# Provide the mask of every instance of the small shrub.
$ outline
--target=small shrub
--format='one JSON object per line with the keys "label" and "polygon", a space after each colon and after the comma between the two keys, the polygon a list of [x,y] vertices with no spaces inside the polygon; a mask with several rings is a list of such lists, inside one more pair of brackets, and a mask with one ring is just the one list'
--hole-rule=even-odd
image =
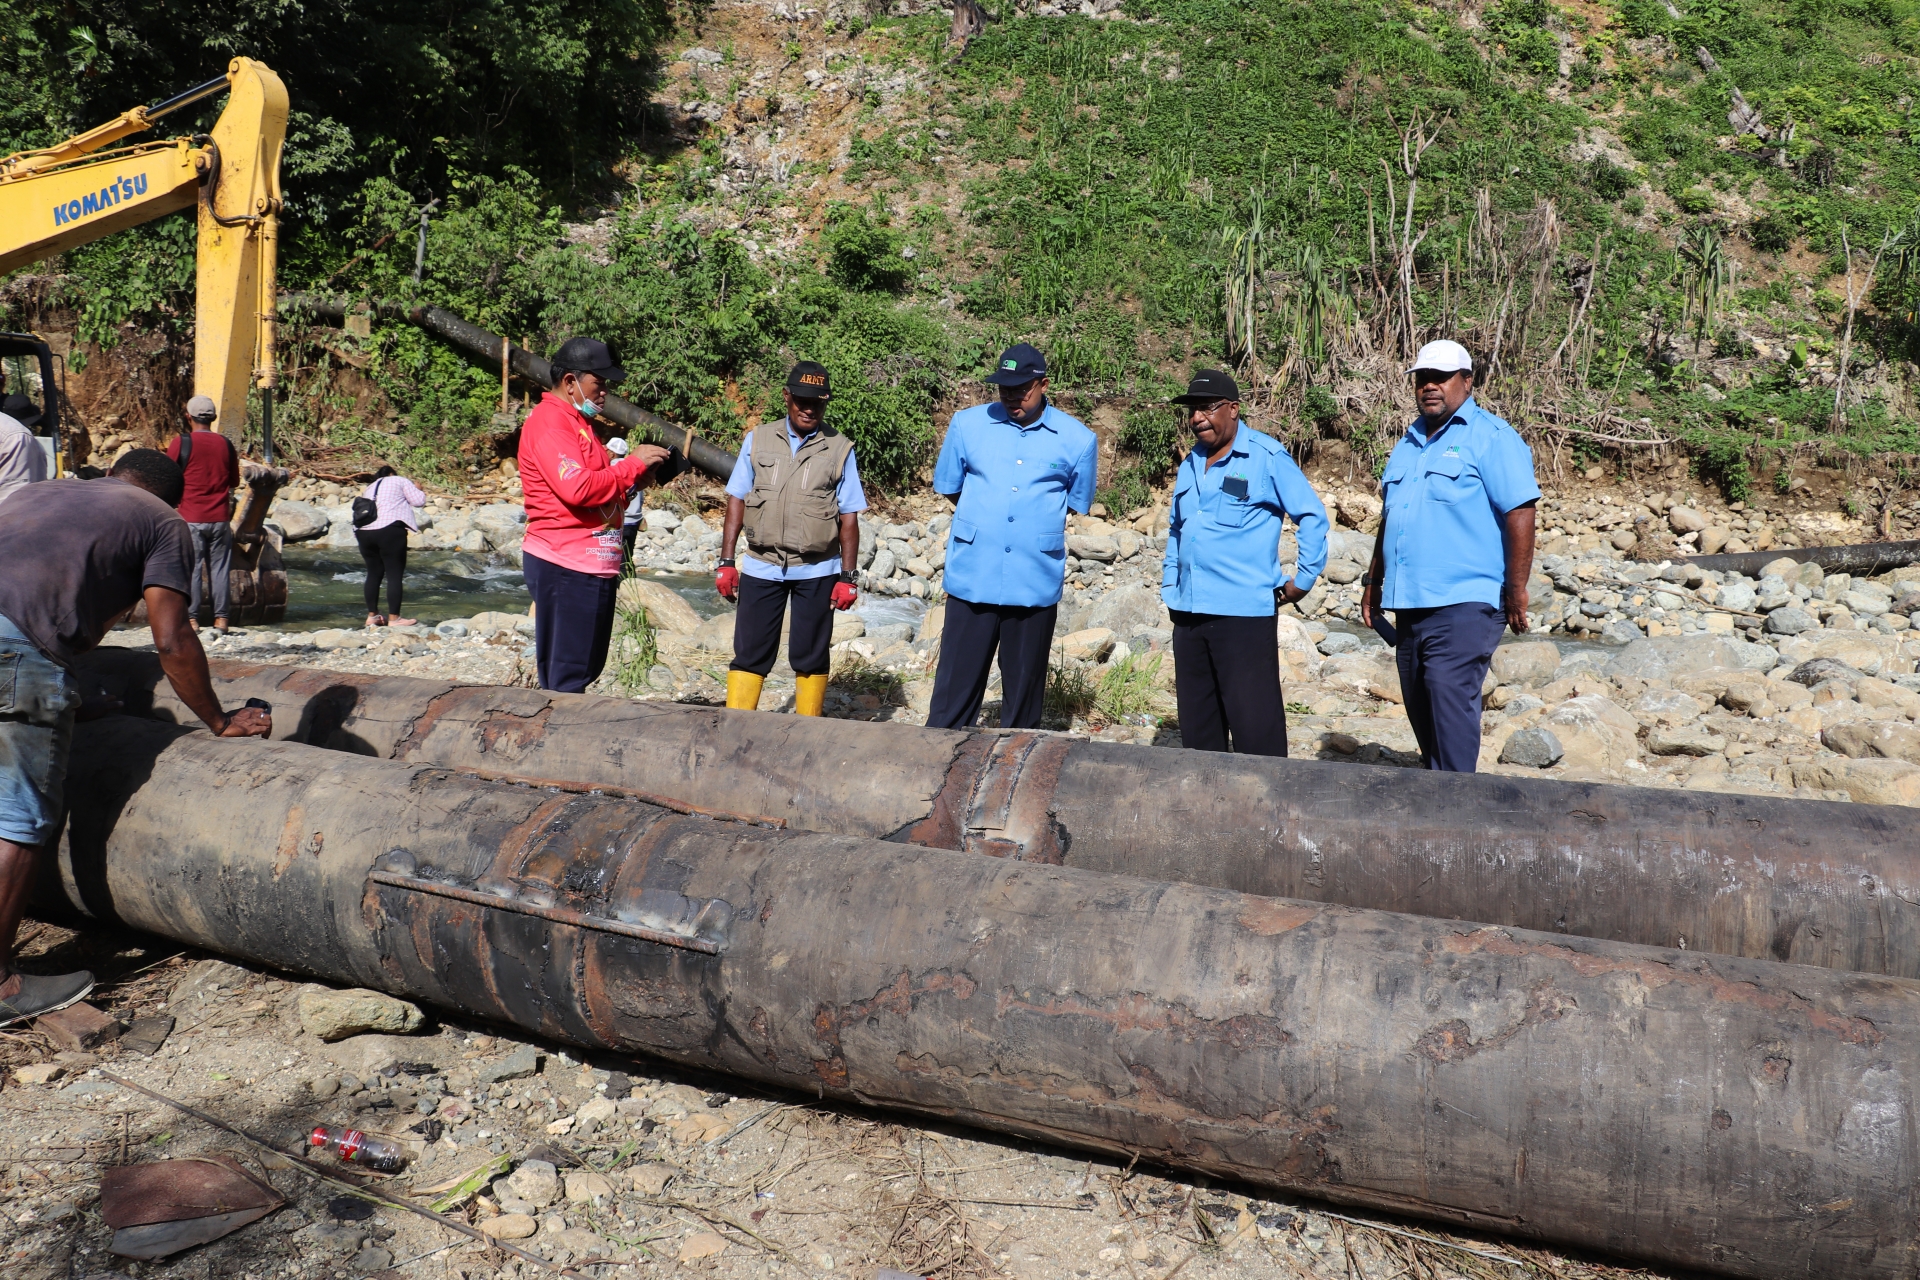
{"label": "small shrub", "polygon": [[1043,719],[1050,727],[1069,728],[1074,719],[1083,717],[1094,707],[1098,691],[1084,668],[1077,664],[1065,662],[1063,654],[1056,653],[1049,666],[1044,700]]}
{"label": "small shrub", "polygon": [[1675,203],[1685,214],[1697,216],[1710,212],[1715,206],[1714,194],[1710,188],[1698,185],[1685,188],[1674,194]]}
{"label": "small shrub", "polygon": [[887,226],[883,216],[842,205],[830,214],[822,236],[829,253],[828,274],[835,281],[853,289],[875,292],[897,292],[909,282],[912,272],[911,264],[902,256],[902,235]]}
{"label": "small shrub", "polygon": [[1694,459],[1695,473],[1702,479],[1716,484],[1729,502],[1746,502],[1752,494],[1752,475],[1744,438],[1720,437],[1711,440]]}
{"label": "small shrub", "polygon": [[[611,650],[615,682],[622,693],[631,696],[649,687],[649,674],[659,662],[657,630],[651,622],[647,609],[633,597],[626,597],[617,607]],[[632,578],[633,570],[629,563],[623,577]]]}
{"label": "small shrub", "polygon": [[1304,393],[1301,409],[1302,416],[1313,425],[1319,435],[1329,435],[1341,414],[1341,405],[1325,386],[1312,386]]}
{"label": "small shrub", "polygon": [[1619,200],[1635,190],[1639,181],[1638,176],[1632,171],[1614,163],[1605,155],[1594,157],[1589,166],[1589,181],[1596,195],[1601,199],[1608,201]]}

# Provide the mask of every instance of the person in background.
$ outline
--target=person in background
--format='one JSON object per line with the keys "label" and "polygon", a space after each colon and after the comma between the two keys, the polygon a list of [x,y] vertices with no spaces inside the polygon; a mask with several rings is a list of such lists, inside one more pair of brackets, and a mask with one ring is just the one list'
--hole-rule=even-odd
{"label": "person in background", "polygon": [[41,413],[25,395],[13,394],[0,401],[0,503],[24,485],[48,479],[48,462],[46,453],[32,429],[40,421]]}
{"label": "person in background", "polygon": [[189,619],[197,629],[205,598],[203,594],[203,576],[210,592],[214,626],[222,635],[229,629],[230,603],[230,565],[233,546],[231,494],[240,484],[238,452],[226,437],[210,429],[218,413],[212,398],[197,394],[188,400],[178,434],[167,446],[166,455],[180,466],[185,478],[179,511],[192,533],[195,560],[189,602]]}
{"label": "person in background", "polygon": [[1388,459],[1381,481],[1385,507],[1361,599],[1363,619],[1370,625],[1383,608],[1395,611],[1398,667],[1407,714],[1428,770],[1475,772],[1481,740],[1481,687],[1505,628],[1524,635],[1535,538],[1535,505],[1541,496],[1530,449],[1510,425],[1473,401],[1473,358],[1462,345],[1445,339],[1422,346],[1410,370],[1420,417],[1410,425]]}
{"label": "person in background", "polygon": [[533,600],[538,678],[542,689],[582,693],[604,668],[610,642],[623,556],[620,525],[630,492],[650,469],[667,460],[670,451],[652,444],[635,445],[624,459],[610,457],[594,428],[610,390],[626,377],[605,343],[592,338],[572,338],[563,343],[552,359],[552,386],[523,424],[518,460],[528,523],[522,547],[524,577]]}
{"label": "person in background", "polygon": [[[621,530],[623,563],[631,559],[644,516],[644,486],[636,485],[624,510]],[[623,437],[615,437],[605,441],[605,448],[610,457],[616,460],[628,457],[630,447]]]}
{"label": "person in background", "polygon": [[[1185,748],[1273,756],[1287,756],[1286,712],[1278,672],[1276,606],[1304,598],[1325,566],[1329,524],[1323,504],[1281,443],[1241,422],[1237,383],[1224,372],[1202,369],[1175,403],[1186,407],[1196,444],[1179,467],[1172,500],[1161,596],[1171,612],[1180,730]],[[1296,570],[1289,581],[1279,561],[1279,543],[1288,516],[1298,527]]]}
{"label": "person in background", "polygon": [[[756,710],[765,678],[776,660],[782,622],[791,604],[789,659],[796,676],[795,713],[820,716],[829,677],[833,611],[849,609],[858,596],[849,564],[858,565],[858,513],[867,509],[852,442],[824,423],[831,390],[828,370],[815,362],[801,361],[792,368],[784,390],[786,418],[757,427],[746,436],[729,480],[716,585],[722,597],[737,602],[733,659],[727,677],[727,707]],[[736,566],[734,550],[743,528],[749,541],[743,563]]]}
{"label": "person in background", "polygon": [[188,527],[176,510],[184,488],[181,468],[157,450],[134,448],[115,461],[108,479],[55,479],[24,488],[0,506],[0,669],[7,675],[0,683],[0,1026],[56,1011],[86,997],[94,982],[89,972],[29,976],[13,968],[15,935],[24,913],[36,864],[58,833],[74,722],[113,709],[114,703],[83,707],[72,664],[143,600],[162,669],[179,698],[219,737],[270,736],[271,715],[257,708],[224,712],[213,690],[203,649],[190,622],[187,603],[195,556]]}
{"label": "person in background", "polygon": [[[356,529],[355,535],[366,570],[363,591],[368,614],[365,626],[413,626],[417,621],[400,616],[403,600],[403,578],[407,558],[409,533],[418,533],[417,511],[426,505],[426,496],[412,481],[398,475],[390,465],[382,465],[361,496],[375,503],[377,512],[370,523]],[[381,579],[385,578],[388,610],[384,615],[378,610]]]}
{"label": "person in background", "polygon": [[1037,349],[1023,342],[1006,350],[987,382],[1000,388],[997,402],[963,409],[953,416],[934,471],[934,489],[955,504],[944,571],[946,599],[937,672],[927,726],[941,728],[971,727],[979,714],[997,651],[1002,678],[1001,728],[1034,728],[1041,725],[1049,650],[1064,584],[1067,512],[1086,513],[1095,490],[1098,443],[1091,429],[1048,403],[1045,359]]}

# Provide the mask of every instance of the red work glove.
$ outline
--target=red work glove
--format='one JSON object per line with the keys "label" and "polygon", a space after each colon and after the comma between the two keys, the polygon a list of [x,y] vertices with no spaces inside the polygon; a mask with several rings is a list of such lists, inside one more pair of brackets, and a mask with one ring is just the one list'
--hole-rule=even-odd
{"label": "red work glove", "polygon": [[716,588],[723,598],[731,602],[737,600],[739,587],[739,571],[732,563],[721,565],[716,575]]}
{"label": "red work glove", "polygon": [[852,582],[842,580],[835,585],[831,593],[831,604],[834,609],[844,611],[848,609],[857,601],[857,589]]}

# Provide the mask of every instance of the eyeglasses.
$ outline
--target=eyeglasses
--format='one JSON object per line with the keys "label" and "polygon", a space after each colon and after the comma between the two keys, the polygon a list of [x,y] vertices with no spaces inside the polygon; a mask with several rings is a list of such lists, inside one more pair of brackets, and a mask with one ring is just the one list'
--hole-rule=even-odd
{"label": "eyeglasses", "polygon": [[1458,376],[1468,375],[1471,371],[1447,371],[1427,369],[1415,369],[1413,373],[1413,379],[1416,386],[1422,386],[1446,382]]}
{"label": "eyeglasses", "polygon": [[1223,410],[1235,407],[1237,402],[1223,399],[1204,406],[1190,406],[1191,411],[1207,416],[1211,416]]}

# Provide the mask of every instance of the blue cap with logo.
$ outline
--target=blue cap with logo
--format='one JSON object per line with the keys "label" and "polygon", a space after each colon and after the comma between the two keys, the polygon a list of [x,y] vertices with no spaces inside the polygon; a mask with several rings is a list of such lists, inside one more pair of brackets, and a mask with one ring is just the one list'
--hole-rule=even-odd
{"label": "blue cap with logo", "polygon": [[1003,352],[995,369],[985,380],[989,384],[1001,386],[1021,386],[1047,375],[1045,360],[1041,352],[1031,344],[1019,343]]}

